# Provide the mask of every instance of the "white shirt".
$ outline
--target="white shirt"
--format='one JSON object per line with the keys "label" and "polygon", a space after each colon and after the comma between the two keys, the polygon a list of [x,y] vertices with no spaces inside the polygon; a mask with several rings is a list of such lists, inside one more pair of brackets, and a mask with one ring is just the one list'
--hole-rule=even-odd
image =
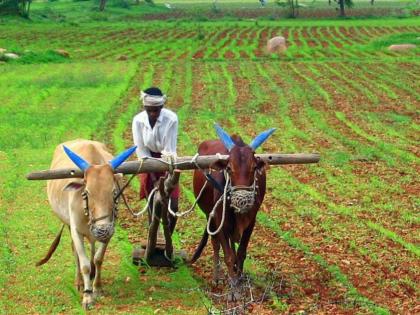
{"label": "white shirt", "polygon": [[147,112],[143,111],[138,114],[133,118],[132,131],[134,144],[137,145],[136,153],[139,158],[146,157],[150,157],[151,155],[150,151],[164,154],[176,154],[176,150],[178,129],[178,118],[175,113],[163,107],[153,128],[151,128],[148,117]]}

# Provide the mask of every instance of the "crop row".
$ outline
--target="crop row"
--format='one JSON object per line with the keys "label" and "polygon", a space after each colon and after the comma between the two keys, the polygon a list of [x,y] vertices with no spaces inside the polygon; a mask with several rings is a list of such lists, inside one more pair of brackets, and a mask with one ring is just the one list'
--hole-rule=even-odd
{"label": "crop row", "polygon": [[71,29],[59,27],[53,30],[40,27],[36,31],[11,29],[1,34],[0,39],[0,46],[11,49],[39,51],[49,49],[67,49],[73,58],[80,59],[96,59],[100,60],[115,59],[122,56],[129,59],[151,60],[206,59],[234,59],[279,58],[274,55],[268,55],[265,50],[267,40],[275,36],[284,36],[288,43],[289,48],[285,56],[290,59],[317,59],[336,58],[341,59],[372,58],[395,55],[389,51],[372,49],[369,45],[371,41],[393,34],[418,32],[419,28],[415,26],[398,26],[394,27],[376,26],[296,26],[277,27],[272,25],[268,26],[258,26],[251,24],[241,26],[229,25],[222,25],[217,27],[212,25],[194,25],[190,24],[173,26],[167,28],[160,26],[148,26],[126,28],[109,26]]}

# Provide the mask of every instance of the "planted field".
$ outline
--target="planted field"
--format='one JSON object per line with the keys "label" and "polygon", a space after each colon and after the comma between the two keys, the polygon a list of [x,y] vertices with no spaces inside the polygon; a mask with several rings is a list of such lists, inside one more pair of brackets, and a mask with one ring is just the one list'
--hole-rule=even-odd
{"label": "planted field", "polygon": [[[15,313],[75,313],[81,310],[79,293],[73,287],[74,265],[68,232],[48,265],[36,269],[33,264],[43,256],[59,227],[46,201],[45,182],[26,182],[24,175],[32,170],[47,169],[55,146],[65,140],[84,137],[105,141],[116,153],[131,144],[131,119],[140,110],[137,98],[141,87],[159,85],[169,96],[168,107],[176,111],[180,120],[178,155],[194,155],[198,144],[205,139],[214,138],[213,122],[219,122],[228,132],[241,134],[247,143],[259,132],[274,126],[278,130],[263,146],[261,152],[320,152],[322,159],[318,165],[271,167],[268,173],[268,190],[249,249],[245,268],[258,288],[264,288],[263,279],[270,278],[273,282],[268,299],[248,310],[257,314],[297,313],[302,310],[309,314],[414,314],[419,312],[420,250],[419,183],[419,74],[418,49],[404,54],[389,53],[384,46],[390,39],[419,37],[420,27],[416,20],[281,22],[200,23],[159,23],[123,25],[87,24],[76,28],[35,24],[30,28],[5,26],[0,34],[0,47],[33,50],[35,59],[50,49],[65,48],[72,57],[64,63],[21,64],[15,63],[0,66],[0,128],[1,210],[0,214],[1,256],[0,271],[1,309]],[[211,283],[212,251],[209,244],[200,260],[191,267],[180,264],[175,271],[131,266],[131,251],[146,234],[146,217],[134,221],[121,205],[119,227],[112,240],[104,262],[105,294],[98,302],[94,313],[124,312],[142,314],[163,313],[186,314],[206,313],[205,305],[223,306],[201,289]],[[191,253],[198,243],[205,225],[205,218],[197,208],[195,213],[178,221],[175,245]],[[276,34],[285,36],[290,47],[285,56],[265,55],[265,41]],[[181,179],[181,209],[186,210],[193,202],[190,172],[185,172]],[[138,208],[135,183],[128,198]],[[122,54],[128,57],[126,61],[116,61]]]}

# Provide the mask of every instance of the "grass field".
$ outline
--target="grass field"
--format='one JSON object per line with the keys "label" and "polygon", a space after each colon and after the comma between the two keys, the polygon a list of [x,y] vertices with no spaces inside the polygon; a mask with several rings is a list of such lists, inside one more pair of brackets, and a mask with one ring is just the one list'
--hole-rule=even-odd
{"label": "grass field", "polygon": [[[322,159],[318,165],[272,167],[268,173],[268,190],[250,245],[246,270],[257,283],[269,276],[275,279],[270,298],[250,311],[256,314],[414,314],[419,312],[420,251],[419,110],[420,93],[418,78],[420,74],[419,49],[404,53],[391,53],[385,47],[400,42],[419,43],[420,24],[418,19],[235,21],[190,22],[182,21],[99,21],[64,23],[37,20],[33,22],[4,18],[0,27],[0,47],[24,54],[21,60],[0,65],[0,170],[3,175],[0,181],[0,314],[82,313],[80,296],[73,286],[74,260],[71,253],[69,233],[65,233],[56,253],[48,264],[38,269],[34,265],[46,252],[60,226],[48,205],[44,182],[28,182],[24,177],[29,171],[48,168],[55,145],[70,139],[88,138],[104,141],[117,153],[131,144],[131,119],[140,109],[137,98],[140,89],[152,85],[159,85],[169,96],[168,107],[176,111],[180,118],[179,155],[193,155],[202,140],[215,137],[213,122],[219,122],[228,132],[241,134],[246,142],[262,130],[275,126],[278,130],[263,146],[260,152],[320,152]],[[210,283],[212,263],[210,245],[195,266],[180,265],[176,270],[139,268],[131,264],[131,251],[146,234],[146,219],[132,220],[121,206],[119,226],[104,261],[104,295],[91,313],[170,314],[206,314],[206,306],[212,299],[201,290]],[[175,244],[191,253],[199,240],[206,221],[198,210],[178,223]],[[275,35],[285,35],[290,48],[284,56],[268,55],[264,52],[266,40]],[[182,210],[193,202],[190,171],[181,177]],[[68,60],[52,53],[53,49],[65,49],[71,54]],[[138,206],[135,183],[129,197],[132,204]]]}

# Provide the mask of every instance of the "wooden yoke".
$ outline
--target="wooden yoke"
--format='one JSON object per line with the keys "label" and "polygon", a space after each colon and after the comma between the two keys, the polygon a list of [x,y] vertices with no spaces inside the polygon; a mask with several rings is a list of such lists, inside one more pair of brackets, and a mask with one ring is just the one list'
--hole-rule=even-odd
{"label": "wooden yoke", "polygon": [[[162,159],[152,159],[146,158],[141,161],[132,161],[122,163],[115,171],[115,173],[130,174],[157,172],[165,172],[170,169],[169,165]],[[302,164],[315,163],[319,162],[320,157],[318,153],[307,154],[303,153],[293,154],[284,154],[275,153],[271,154],[256,154],[255,156],[270,165],[295,164]],[[215,162],[228,159],[228,155],[203,155],[195,158],[190,156],[177,158],[173,166],[177,169],[182,170],[191,170],[199,168],[207,169]],[[68,178],[83,178],[83,171],[77,168],[71,169],[62,169],[48,170],[33,172],[27,175],[27,179],[32,180],[46,180]]]}

